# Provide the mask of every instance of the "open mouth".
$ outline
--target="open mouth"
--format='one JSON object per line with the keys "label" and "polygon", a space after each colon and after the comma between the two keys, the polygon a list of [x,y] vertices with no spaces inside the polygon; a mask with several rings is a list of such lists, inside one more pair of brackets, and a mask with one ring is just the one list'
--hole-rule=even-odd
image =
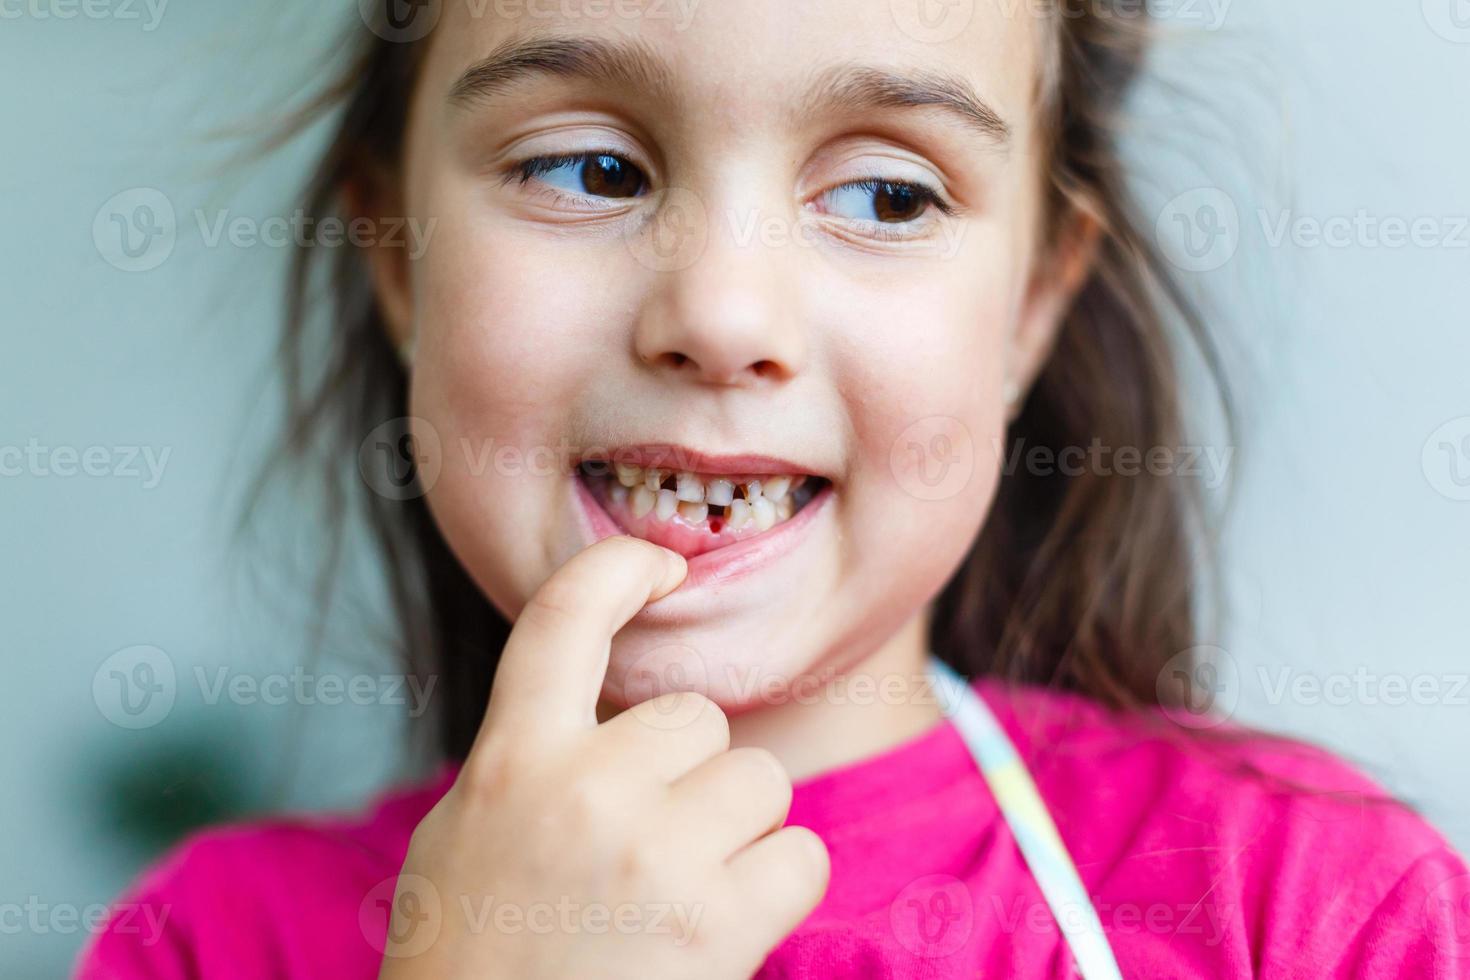
{"label": "open mouth", "polygon": [[794,519],[830,486],[829,480],[809,474],[793,473],[742,474],[693,472],[588,459],[578,466],[578,478],[622,531],[670,549],[690,558],[763,535]]}

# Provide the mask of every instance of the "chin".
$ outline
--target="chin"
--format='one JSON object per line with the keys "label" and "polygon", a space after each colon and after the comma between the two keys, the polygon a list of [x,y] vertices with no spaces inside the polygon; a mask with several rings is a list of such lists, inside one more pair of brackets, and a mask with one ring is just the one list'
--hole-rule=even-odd
{"label": "chin", "polygon": [[603,690],[604,701],[621,709],[666,693],[691,691],[705,695],[730,714],[743,713],[779,702],[792,680],[821,668],[820,644],[813,638],[777,637],[745,615],[712,616],[707,623],[679,628],[633,620],[614,640]]}

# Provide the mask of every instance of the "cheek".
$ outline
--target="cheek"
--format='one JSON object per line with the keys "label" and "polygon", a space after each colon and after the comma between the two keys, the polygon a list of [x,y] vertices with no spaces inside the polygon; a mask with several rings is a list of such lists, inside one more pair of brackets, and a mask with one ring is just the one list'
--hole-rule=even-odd
{"label": "cheek", "polygon": [[478,228],[468,223],[445,230],[419,269],[417,305],[421,352],[446,370],[441,380],[450,387],[454,402],[483,416],[512,419],[534,414],[548,404],[545,397],[574,384],[588,369],[584,353],[594,341],[592,319],[587,312],[601,290],[600,283],[584,274],[558,275],[558,258],[543,245],[524,242],[502,228],[493,231],[489,223]]}
{"label": "cheek", "polygon": [[905,279],[847,294],[845,320],[851,325],[837,354],[837,373],[844,381],[857,457],[864,461],[868,479],[853,481],[851,506],[860,515],[854,543],[867,553],[859,558],[937,590],[960,560],[985,519],[997,484],[1006,420],[1005,391],[1008,349],[1017,322],[1019,264],[1003,257],[1014,253],[998,227],[993,242],[978,234],[968,250]]}
{"label": "cheek", "polygon": [[[603,360],[599,346],[607,335],[606,289],[595,274],[559,274],[567,249],[473,217],[441,223],[429,250],[415,268],[415,328],[418,336],[410,410],[434,428],[443,461],[429,494],[429,505],[460,560],[503,612],[512,612],[572,550],[561,514],[566,501],[570,427],[568,423]],[[457,213],[441,203],[436,213]]]}

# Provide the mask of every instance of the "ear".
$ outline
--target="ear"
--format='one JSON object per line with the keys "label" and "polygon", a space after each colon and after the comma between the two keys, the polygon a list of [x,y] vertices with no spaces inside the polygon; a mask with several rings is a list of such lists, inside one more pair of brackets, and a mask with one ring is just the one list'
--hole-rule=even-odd
{"label": "ear", "polygon": [[1077,295],[1092,271],[1100,236],[1101,224],[1090,208],[1074,204],[1033,270],[1016,331],[1012,338],[1008,378],[1014,398],[1011,407],[1012,412],[1018,411],[1028,391],[1050,356],[1063,321]]}
{"label": "ear", "polygon": [[349,224],[366,222],[369,230],[361,250],[367,264],[376,302],[394,348],[402,351],[413,339],[413,308],[409,249],[405,247],[402,235],[388,235],[383,230],[397,226],[403,219],[402,198],[394,183],[379,175],[362,175],[348,182],[344,190],[344,206]]}

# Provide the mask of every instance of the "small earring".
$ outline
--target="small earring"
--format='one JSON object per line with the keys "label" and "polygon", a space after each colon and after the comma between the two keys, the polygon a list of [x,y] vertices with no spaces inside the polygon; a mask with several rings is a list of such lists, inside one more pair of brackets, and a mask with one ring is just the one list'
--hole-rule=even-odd
{"label": "small earring", "polygon": [[1007,379],[1005,383],[1003,391],[1006,407],[1009,409],[1015,409],[1020,398],[1021,394],[1019,385],[1012,379]]}
{"label": "small earring", "polygon": [[416,350],[416,337],[412,336],[398,345],[396,349],[401,362],[406,368],[412,366]]}

